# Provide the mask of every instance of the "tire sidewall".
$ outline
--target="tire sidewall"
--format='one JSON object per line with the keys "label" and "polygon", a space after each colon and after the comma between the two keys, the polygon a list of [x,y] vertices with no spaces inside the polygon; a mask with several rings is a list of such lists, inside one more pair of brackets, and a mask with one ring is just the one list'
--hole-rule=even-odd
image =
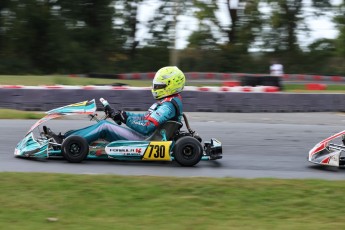
{"label": "tire sidewall", "polygon": [[[68,161],[72,163],[79,163],[84,160],[87,156],[89,152],[89,147],[88,143],[85,138],[84,138],[80,136],[70,136],[64,140],[62,144],[62,148],[61,149],[63,157]],[[70,152],[71,145],[72,145],[75,144],[79,146],[80,148],[80,153],[77,155],[72,155],[74,154]]]}
{"label": "tire sidewall", "polygon": [[[176,141],[173,151],[175,161],[181,165],[184,166],[193,166],[197,164],[201,160],[203,152],[203,149],[201,144],[198,140],[193,137],[189,136],[185,136],[180,138]],[[185,148],[189,148],[189,150],[192,150],[192,157],[188,158],[184,156],[183,152]]]}

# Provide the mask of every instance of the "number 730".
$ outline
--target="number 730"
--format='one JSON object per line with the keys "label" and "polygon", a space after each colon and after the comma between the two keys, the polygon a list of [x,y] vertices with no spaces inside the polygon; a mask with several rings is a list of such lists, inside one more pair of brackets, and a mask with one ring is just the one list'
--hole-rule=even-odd
{"label": "number 730", "polygon": [[148,158],[149,157],[150,159],[152,155],[152,153],[154,158],[164,158],[165,154],[165,146],[163,145],[149,145],[150,150]]}

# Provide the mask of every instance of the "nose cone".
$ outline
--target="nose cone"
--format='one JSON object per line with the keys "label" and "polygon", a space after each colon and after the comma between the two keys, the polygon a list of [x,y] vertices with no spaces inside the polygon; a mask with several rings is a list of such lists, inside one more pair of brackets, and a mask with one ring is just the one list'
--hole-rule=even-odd
{"label": "nose cone", "polygon": [[311,151],[310,149],[308,160],[309,161],[316,164],[334,166],[339,167],[339,163],[340,155],[342,150],[337,147],[336,145],[330,144],[329,143],[329,142],[318,143]]}
{"label": "nose cone", "polygon": [[316,145],[309,151],[309,155],[308,160],[314,163],[315,163],[314,160],[321,151],[325,150],[325,149],[328,144],[328,142],[321,142]]}
{"label": "nose cone", "polygon": [[36,156],[37,154],[41,154],[43,150],[44,150],[48,143],[48,140],[45,142],[40,143],[35,140],[32,133],[30,133],[17,144],[14,151],[14,155],[16,156],[25,157]]}

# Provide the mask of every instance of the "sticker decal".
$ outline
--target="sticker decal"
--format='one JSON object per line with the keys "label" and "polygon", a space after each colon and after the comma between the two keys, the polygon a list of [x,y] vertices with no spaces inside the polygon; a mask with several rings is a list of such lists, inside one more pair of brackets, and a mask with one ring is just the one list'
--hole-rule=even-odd
{"label": "sticker decal", "polygon": [[105,152],[108,154],[119,156],[141,156],[144,151],[145,151],[145,147],[123,146],[110,146],[112,147],[107,146],[105,149]]}
{"label": "sticker decal", "polygon": [[170,141],[158,141],[153,142],[150,142],[146,149],[146,150],[142,159],[142,160],[146,160],[155,161],[155,160],[160,161],[169,161],[171,160],[170,155],[170,147],[172,142]]}
{"label": "sticker decal", "polygon": [[329,165],[339,167],[339,163],[340,153],[342,151],[338,151],[336,152],[331,156],[330,157],[330,158],[328,162]]}

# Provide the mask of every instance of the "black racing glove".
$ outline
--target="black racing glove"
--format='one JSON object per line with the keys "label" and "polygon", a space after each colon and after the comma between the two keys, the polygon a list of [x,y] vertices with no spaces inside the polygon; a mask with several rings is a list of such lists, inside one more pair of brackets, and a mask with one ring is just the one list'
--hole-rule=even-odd
{"label": "black racing glove", "polygon": [[121,110],[119,110],[114,114],[115,115],[111,117],[115,122],[119,124],[118,122],[120,122],[121,125],[121,122],[125,124],[126,124],[127,119],[128,117],[125,111]]}
{"label": "black racing glove", "polygon": [[116,114],[114,109],[109,105],[109,104],[104,107],[104,111],[106,115],[112,118]]}
{"label": "black racing glove", "polygon": [[123,112],[121,111],[115,112],[115,110],[109,105],[108,101],[103,98],[100,98],[100,102],[102,103],[104,107],[104,111],[107,116],[108,117],[112,118],[118,125],[121,125],[122,120],[126,121],[127,119],[127,115],[125,119],[124,118],[123,119],[124,115],[120,116],[122,115],[119,116],[119,113]]}

